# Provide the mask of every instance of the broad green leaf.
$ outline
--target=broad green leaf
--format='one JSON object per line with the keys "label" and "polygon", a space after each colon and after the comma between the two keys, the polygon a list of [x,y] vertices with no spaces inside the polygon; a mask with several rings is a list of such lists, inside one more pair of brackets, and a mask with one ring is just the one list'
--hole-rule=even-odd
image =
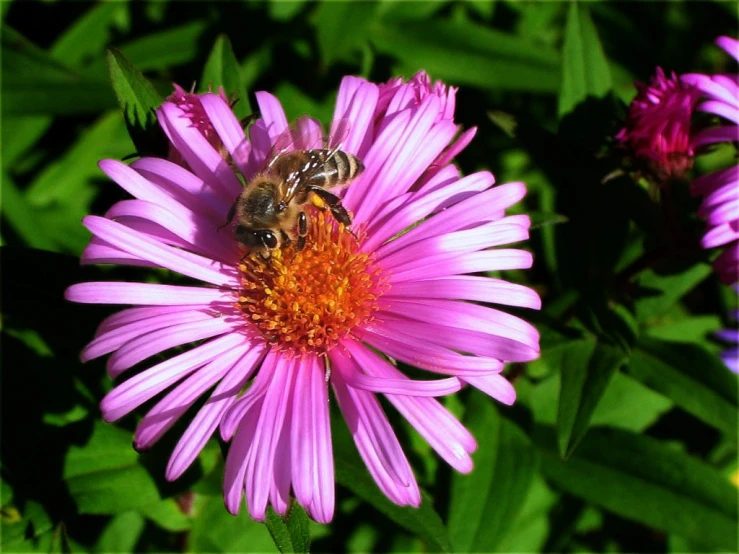
{"label": "broad green leaf", "polygon": [[737,513],[736,490],[726,477],[711,467],[650,437],[615,429],[593,429],[581,442],[580,446],[566,462],[559,459],[553,428],[539,427],[534,435],[543,455],[542,470],[546,477],[559,488],[622,516],[658,530],[676,533],[707,549],[737,551]]}
{"label": "broad green leaf", "polygon": [[265,525],[255,522],[249,515],[247,510],[243,506],[238,515],[234,516],[227,512],[224,506],[222,496],[202,496],[197,504],[197,511],[189,534],[188,547],[190,552],[237,552],[242,553],[251,552],[258,553],[277,552],[272,539]]}
{"label": "broad green leaf", "polygon": [[521,512],[538,465],[538,454],[522,431],[511,422],[501,417],[489,397],[477,392],[469,397],[464,422],[478,442],[478,449],[474,455],[475,467],[470,475],[453,474],[448,525],[450,538],[456,552],[494,552],[510,531],[510,524]]}
{"label": "broad green leaf", "polygon": [[71,446],[65,460],[63,475],[72,498],[76,501],[79,513],[86,514],[116,514],[157,502],[161,499],[155,483],[148,471],[138,462],[139,455],[132,449],[130,432],[102,422],[96,422],[93,433],[88,443],[83,446]]}
{"label": "broad green leaf", "polygon": [[337,482],[374,507],[399,525],[410,531],[424,541],[432,551],[451,552],[453,549],[444,523],[433,507],[433,500],[422,490],[422,502],[420,508],[400,507],[388,500],[376,485],[355,449],[352,441],[343,425],[333,426],[334,438],[335,477]]}
{"label": "broad green leaf", "polygon": [[559,352],[559,361],[561,376],[561,385],[557,423],[559,451],[562,457],[567,459],[587,431],[591,418],[615,372],[626,360],[626,356],[621,349],[598,340],[593,336],[573,342]]}
{"label": "broad green leaf", "polygon": [[55,203],[78,206],[86,210],[88,205],[85,199],[91,196],[90,192],[98,192],[91,185],[90,180],[103,176],[96,163],[102,158],[120,158],[130,153],[131,149],[123,122],[118,112],[109,112],[87,128],[76,142],[58,159],[46,166],[28,188],[26,195],[29,203],[38,207],[45,207]]}
{"label": "broad green leaf", "polygon": [[2,175],[1,183],[2,191],[1,199],[2,212],[6,220],[27,246],[47,250],[55,250],[55,243],[47,229],[45,221],[38,218],[38,212],[29,205],[22,194],[8,175]]}
{"label": "broad green leaf", "polygon": [[145,527],[145,520],[140,513],[133,511],[129,511],[118,515],[111,519],[104,529],[97,542],[95,551],[103,553],[109,552],[122,553],[132,553],[136,552],[136,545]]}
{"label": "broad green leaf", "polygon": [[641,322],[645,322],[662,315],[685,295],[693,289],[710,275],[712,271],[710,264],[698,263],[679,273],[665,274],[660,274],[650,269],[641,273],[636,281],[637,285],[648,293],[635,303],[635,312],[637,319]]}
{"label": "broad green leaf", "polygon": [[9,27],[3,26],[1,43],[3,54],[3,97],[2,108],[3,114],[21,115],[39,114],[67,115],[98,112],[114,106],[115,101],[108,84],[103,79],[83,76],[60,62]]}
{"label": "broad green leaf", "polygon": [[244,85],[241,68],[234,54],[230,41],[226,35],[219,35],[207,60],[200,83],[200,90],[204,92],[210,90],[216,92],[221,86],[229,99],[237,101],[233,109],[238,118],[243,118],[252,113],[246,89]]}
{"label": "broad green leaf", "polygon": [[570,112],[581,102],[589,96],[600,98],[604,97],[611,89],[611,79],[607,61],[604,53],[595,27],[590,17],[587,7],[582,3],[572,1],[570,5],[565,32],[565,37],[562,56],[562,79],[560,92],[558,113],[561,117]]}
{"label": "broad green leaf", "polygon": [[92,6],[85,14],[77,19],[55,42],[51,49],[52,56],[70,66],[78,66],[99,56],[111,37],[111,28],[119,15],[127,9],[126,4],[121,2],[103,2]]}
{"label": "broad green leaf", "polygon": [[155,147],[159,131],[157,125],[154,111],[162,103],[162,99],[152,85],[132,63],[119,51],[115,49],[109,49],[107,53],[108,68],[111,80],[133,142],[140,152],[145,152]]}
{"label": "broad green leaf", "polygon": [[330,66],[340,60],[345,61],[352,61],[367,37],[370,25],[374,19],[379,6],[374,2],[344,2],[322,1],[313,14],[313,18],[317,31],[317,39],[320,55],[325,65]]}
{"label": "broad green leaf", "polygon": [[52,118],[44,115],[39,115],[35,116],[4,116],[2,122],[2,130],[3,136],[14,138],[3,142],[2,165],[6,171],[10,171],[21,158],[25,154],[31,149],[44,134],[52,122]]}
{"label": "broad green leaf", "polygon": [[292,19],[298,15],[309,2],[309,0],[271,0],[268,4],[269,15],[273,19],[280,21],[287,21]]}
{"label": "broad green leaf", "polygon": [[293,502],[289,510],[285,520],[270,507],[268,508],[266,520],[266,526],[278,550],[283,554],[298,553],[309,553],[311,540],[310,533],[310,521],[306,512],[297,502]]}
{"label": "broad green leaf", "polygon": [[[167,70],[173,67],[190,62],[198,56],[200,47],[200,41],[207,28],[205,21],[195,21],[174,27],[123,43],[119,43],[116,49],[125,55],[126,59],[141,71]],[[91,67],[90,71],[96,70],[98,67]]]}
{"label": "broad green leaf", "polygon": [[557,496],[547,485],[540,473],[536,473],[532,481],[528,493],[523,501],[523,505],[516,518],[509,520],[508,525],[509,529],[496,548],[498,552],[542,552],[551,526],[549,519],[549,512],[557,500]]}
{"label": "broad green leaf", "polygon": [[[596,408],[589,423],[593,426],[604,425],[640,432],[646,429],[658,420],[660,416],[673,406],[673,402],[624,373],[616,372]],[[554,425],[557,419],[558,399],[560,387],[560,376],[556,374],[535,386],[527,402],[533,412],[535,421],[539,423]]]}
{"label": "broad green leaf", "polygon": [[175,499],[171,498],[167,498],[150,505],[142,506],[139,510],[146,518],[152,521],[160,527],[169,531],[178,532],[190,529],[192,522],[189,517],[185,515]]}
{"label": "broad green leaf", "polygon": [[663,341],[643,337],[639,342],[633,352],[628,368],[629,373],[650,387],[671,399],[679,406],[703,421],[725,432],[730,437],[737,437],[737,411],[739,407],[738,383],[735,375],[728,371],[719,358],[697,345]]}
{"label": "broad green leaf", "polygon": [[690,316],[681,314],[679,317],[675,317],[673,321],[666,321],[656,326],[652,326],[647,329],[646,333],[649,337],[669,341],[696,343],[712,351],[717,348],[716,344],[707,339],[715,333],[724,327],[720,317],[715,315]]}
{"label": "broad green leaf", "polygon": [[522,38],[471,23],[462,25],[440,20],[384,22],[374,24],[371,29],[370,40],[380,52],[396,57],[400,61],[404,74],[424,69],[434,76],[452,84],[471,85],[489,89],[553,93],[558,90],[560,78],[560,62],[558,54],[551,49]]}

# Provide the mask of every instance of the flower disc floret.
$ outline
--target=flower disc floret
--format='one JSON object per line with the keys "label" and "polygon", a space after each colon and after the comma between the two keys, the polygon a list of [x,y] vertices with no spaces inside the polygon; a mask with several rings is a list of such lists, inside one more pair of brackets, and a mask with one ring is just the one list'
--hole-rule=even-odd
{"label": "flower disc floret", "polygon": [[312,218],[313,223],[304,249],[297,251],[294,244],[275,250],[269,260],[262,259],[260,254],[253,253],[246,257],[240,265],[242,287],[238,307],[261,332],[267,342],[276,348],[293,354],[311,352],[326,353],[355,328],[370,321],[378,308],[377,301],[385,287],[381,269],[374,264],[374,255],[360,252],[360,241],[343,226],[322,212]]}

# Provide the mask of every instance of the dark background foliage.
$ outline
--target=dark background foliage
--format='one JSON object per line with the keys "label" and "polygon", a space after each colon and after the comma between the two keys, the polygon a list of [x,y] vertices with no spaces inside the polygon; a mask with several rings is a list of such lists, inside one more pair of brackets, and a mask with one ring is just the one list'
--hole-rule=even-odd
{"label": "dark background foliage", "polygon": [[[413,2],[20,2],[0,2],[2,13],[2,491],[2,549],[6,551],[305,551],[310,540],[315,551],[735,551],[737,547],[737,382],[716,357],[721,347],[710,335],[730,323],[726,314],[737,305],[734,292],[719,283],[709,264],[713,255],[696,247],[702,228],[685,183],[675,183],[668,211],[652,198],[645,183],[623,169],[625,161],[611,143],[634,91],[633,79],[647,80],[657,64],[678,72],[735,70],[712,42],[717,35],[736,33],[738,20],[735,2],[517,2],[513,0]],[[514,408],[505,408],[470,390],[447,400],[481,443],[471,476],[454,475],[400,419],[391,414],[425,492],[421,510],[401,509],[384,500],[360,462],[342,421],[334,422],[338,511],[330,527],[311,523],[296,509],[286,523],[272,517],[267,526],[227,514],[220,497],[223,446],[212,441],[191,470],[175,484],[163,481],[164,465],[179,432],[176,427],[150,452],[138,454],[130,447],[137,413],[114,425],[101,423],[98,402],[112,384],[99,360],[82,366],[77,355],[109,308],[66,304],[61,295],[68,284],[93,279],[170,279],[130,268],[80,268],[77,259],[89,237],[79,220],[88,213],[102,213],[124,194],[98,171],[96,161],[161,148],[157,141],[132,143],[108,78],[105,49],[116,46],[166,97],[173,82],[205,90],[219,75],[212,65],[229,42],[239,63],[221,75],[230,88],[249,92],[236,107],[246,114],[255,89],[276,93],[292,118],[306,113],[328,122],[340,77],[355,73],[377,81],[426,69],[433,77],[458,87],[457,122],[480,128],[476,140],[458,159],[464,173],[490,168],[499,181],[525,180],[530,192],[520,210],[532,214],[535,269],[504,276],[537,288],[545,303],[541,314],[524,313],[542,332],[542,359],[508,369],[520,397]],[[699,159],[696,175],[732,162],[733,148],[723,148]]]}

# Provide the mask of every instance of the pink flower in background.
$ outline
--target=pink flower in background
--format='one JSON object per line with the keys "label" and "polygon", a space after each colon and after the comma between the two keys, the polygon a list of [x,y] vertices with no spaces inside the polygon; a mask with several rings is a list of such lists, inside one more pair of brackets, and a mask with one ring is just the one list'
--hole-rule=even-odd
{"label": "pink flower in background", "polygon": [[[141,421],[134,440],[138,449],[152,446],[201,396],[213,390],[176,445],[167,469],[167,479],[180,477],[219,426],[222,438],[232,441],[226,463],[223,493],[228,510],[238,512],[244,493],[251,517],[263,521],[268,503],[284,515],[291,493],[317,522],[331,521],[334,508],[334,485],[328,389],[330,385],[363,460],[382,491],[396,504],[417,506],[422,500],[410,465],[376,395],[381,393],[452,467],[462,472],[471,471],[476,440],[435,397],[452,394],[468,383],[507,405],[515,401],[515,390],[501,374],[505,362],[529,361],[539,356],[539,334],[529,323],[480,302],[539,309],[541,301],[531,289],[482,275],[488,272],[531,267],[531,254],[504,246],[527,239],[530,220],[524,215],[505,216],[505,210],[521,200],[526,193],[523,183],[497,185],[488,171],[460,177],[449,156],[472,138],[469,132],[454,142],[454,89],[432,84],[424,73],[407,83],[396,81],[380,86],[352,76],[342,80],[334,112],[334,129],[340,120],[352,124],[340,148],[361,158],[366,170],[346,188],[342,204],[353,213],[352,234],[324,212],[313,214],[306,248],[298,253],[291,245],[275,252],[269,264],[242,253],[229,228],[219,229],[242,186],[232,167],[177,103],[167,102],[157,111],[162,127],[190,170],[161,159],[143,158],[128,166],[109,159],[99,164],[105,173],[136,198],[117,203],[104,217],[88,216],[83,223],[94,235],[82,258],[84,263],[120,263],[165,268],[202,283],[190,285],[110,282],[82,283],[68,288],[67,298],[79,302],[137,305],[107,318],[83,353],[84,361],[110,353],[107,369],[115,378],[168,349],[203,341],[122,381],[102,401],[103,418],[112,422],[168,390]],[[200,96],[201,107],[236,168],[247,180],[263,167],[273,142],[289,126],[279,100],[264,91],[256,94],[261,116],[250,129],[249,141],[226,101],[214,93]],[[411,380],[395,360],[426,371],[437,379]],[[313,136],[321,132],[316,123],[307,123]]]}
{"label": "pink flower in background", "polygon": [[692,166],[694,152],[690,139],[691,119],[700,95],[699,91],[684,83],[673,73],[668,77],[659,66],[649,84],[635,83],[638,93],[631,103],[625,126],[616,136],[620,144],[629,151],[640,168],[658,184],[662,184],[671,179],[683,177]]}
{"label": "pink flower in background", "polygon": [[[187,91],[177,84],[172,84],[175,90],[167,99],[167,101],[173,103],[182,110],[184,117],[190,120],[192,126],[199,131],[216,150],[222,151],[223,144],[218,134],[211,123],[201,103],[202,94]],[[184,160],[176,148],[170,142],[170,150],[168,155],[168,159],[179,165],[184,165]],[[229,101],[223,88],[219,88],[218,94],[227,104]]]}
{"label": "pink flower in background", "polygon": [[[708,229],[701,242],[704,248],[724,247],[723,251],[715,261],[714,266],[722,281],[727,284],[739,282],[739,166],[735,163],[728,167],[702,176],[694,180],[691,187],[693,194],[702,197],[702,202],[697,214],[706,220]],[[719,117],[719,123],[699,131],[692,139],[692,148],[698,149],[718,143],[739,141],[739,74],[715,75],[689,74],[681,77],[684,82],[700,91],[702,100],[697,109]],[[728,37],[721,37],[715,42],[739,62],[739,41]]]}

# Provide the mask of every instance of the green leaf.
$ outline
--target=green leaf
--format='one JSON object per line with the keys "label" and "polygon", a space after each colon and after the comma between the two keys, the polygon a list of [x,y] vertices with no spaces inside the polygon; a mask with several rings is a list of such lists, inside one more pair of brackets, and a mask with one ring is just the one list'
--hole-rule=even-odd
{"label": "green leaf", "polygon": [[41,114],[67,115],[89,113],[95,113],[114,106],[115,102],[108,85],[103,79],[83,76],[55,59],[42,49],[32,43],[10,27],[3,26],[0,44],[3,52],[3,96],[2,113],[16,115]]}
{"label": "green leaf", "polygon": [[192,523],[190,518],[184,513],[176,501],[172,498],[167,498],[150,505],[143,506],[138,510],[149,519],[162,528],[174,532],[180,532],[190,529]]}
{"label": "green leaf", "polygon": [[369,26],[375,18],[379,5],[374,2],[344,2],[322,1],[313,14],[313,18],[317,31],[317,39],[320,55],[325,65],[330,66],[340,60],[345,61],[350,61],[354,60],[359,49],[368,36]]}
{"label": "green leaf", "polygon": [[635,304],[635,314],[638,321],[644,322],[662,315],[685,295],[696,287],[712,273],[712,267],[705,263],[698,263],[679,273],[661,274],[650,269],[642,272],[636,280],[636,284],[641,288],[646,290],[650,293],[639,299]]}
{"label": "green leaf", "polygon": [[238,516],[233,516],[224,509],[222,496],[200,496],[196,505],[196,512],[189,535],[188,546],[190,552],[253,552],[257,553],[276,552],[275,546],[265,525],[255,522],[249,515],[247,510],[242,508]]}
{"label": "green leaf", "polygon": [[129,511],[118,515],[110,520],[101,534],[97,542],[96,549],[99,552],[132,553],[136,552],[136,545],[145,527],[145,520],[139,512]]}
{"label": "green leaf", "polygon": [[26,502],[21,511],[13,505],[2,507],[2,523],[0,535],[0,545],[4,552],[12,551],[31,550],[33,545],[42,542],[46,543],[55,525],[40,503],[30,500]]}
{"label": "green leaf", "polygon": [[728,371],[722,361],[699,345],[662,341],[643,337],[637,344],[628,367],[629,373],[650,387],[671,399],[678,405],[704,422],[725,432],[730,437],[737,437],[737,411],[739,407],[738,383],[735,375]]}
{"label": "green leaf", "polygon": [[400,73],[411,74],[423,68],[434,76],[456,85],[471,85],[489,89],[553,93],[558,90],[560,78],[560,62],[558,54],[551,49],[513,35],[471,23],[460,25],[456,23],[433,19],[423,21],[383,22],[372,25],[370,40],[380,52],[393,56],[402,61]]}
{"label": "green leaf", "polygon": [[233,108],[234,112],[240,120],[251,113],[251,109],[245,86],[241,68],[234,54],[230,41],[226,35],[219,35],[215,43],[205,66],[201,80],[200,89],[204,92],[209,90],[217,92],[219,88],[223,88],[228,98],[232,100],[238,100]]}
{"label": "green leaf", "polygon": [[588,337],[571,343],[558,351],[558,358],[561,374],[561,385],[557,423],[559,452],[562,457],[567,459],[587,431],[591,418],[615,372],[627,359],[623,351],[616,347],[599,341],[594,337]]}
{"label": "green leaf", "polygon": [[532,483],[516,518],[508,521],[509,530],[497,546],[497,552],[542,552],[551,526],[549,519],[549,512],[557,500],[557,496],[547,485],[540,473],[536,473],[532,479]]}
{"label": "green leaf", "polygon": [[87,61],[98,58],[111,37],[111,28],[117,19],[127,8],[124,3],[112,2],[103,2],[93,6],[74,22],[55,42],[51,50],[54,57],[66,64],[73,66],[79,66]]}
{"label": "green leaf", "polygon": [[426,492],[422,491],[422,502],[419,508],[401,507],[388,500],[376,485],[355,449],[353,443],[344,425],[331,426],[334,437],[335,478],[337,482],[374,507],[389,518],[427,543],[429,549],[433,551],[449,552],[453,550],[447,531],[441,518],[433,507],[433,501]]}
{"label": "green leaf", "polygon": [[476,392],[469,397],[465,418],[466,425],[476,438],[479,446],[474,456],[475,468],[470,475],[454,474],[452,478],[450,509],[448,523],[450,538],[456,552],[495,551],[510,531],[510,523],[521,512],[538,465],[538,454],[522,431],[512,423],[499,415],[490,398]]}
{"label": "green leaf", "polygon": [[140,152],[149,151],[156,143],[159,132],[154,111],[162,103],[162,99],[152,85],[134,65],[119,51],[115,49],[110,49],[106,52],[110,77],[132,140]]}
{"label": "green leaf", "polygon": [[533,436],[542,449],[542,469],[545,476],[561,489],[629,519],[662,531],[676,533],[707,549],[737,551],[737,513],[736,490],[726,477],[711,467],[652,438],[615,429],[593,429],[582,441],[576,452],[566,462],[559,459],[553,428],[539,427]]}
{"label": "green leaf", "polygon": [[306,512],[297,502],[293,501],[285,520],[270,507],[268,509],[265,523],[279,552],[284,554],[295,553],[309,553],[311,540],[310,533],[310,521]]}
{"label": "green leaf", "polygon": [[2,166],[6,171],[11,169],[38,141],[41,138],[52,123],[52,118],[44,115],[37,116],[7,116],[3,117],[2,125],[4,136],[13,137],[13,141],[5,141],[3,145],[2,160]]}
{"label": "green leaf", "polygon": [[572,1],[570,5],[566,26],[562,57],[562,77],[558,111],[560,118],[571,111],[589,96],[600,98],[604,97],[611,89],[611,79],[607,61],[604,53],[595,27],[591,19],[587,8],[584,4]]}
{"label": "green leaf", "polygon": [[150,34],[123,44],[119,44],[116,49],[124,54],[127,59],[141,71],[167,70],[173,67],[190,62],[198,57],[201,39],[207,28],[206,21],[194,21],[178,26],[174,26],[160,32]]}
{"label": "green leaf", "polygon": [[139,456],[131,446],[131,436],[129,432],[106,423],[97,422],[89,442],[83,446],[71,446],[65,460],[63,476],[72,497],[76,501],[79,513],[86,514],[116,514],[157,502],[161,499],[156,485],[150,474],[138,461]]}
{"label": "green leaf", "polygon": [[2,175],[0,186],[2,191],[2,212],[6,220],[27,246],[40,249],[55,250],[55,244],[47,230],[45,221],[38,218],[38,212],[29,205],[22,194],[8,175]]}

